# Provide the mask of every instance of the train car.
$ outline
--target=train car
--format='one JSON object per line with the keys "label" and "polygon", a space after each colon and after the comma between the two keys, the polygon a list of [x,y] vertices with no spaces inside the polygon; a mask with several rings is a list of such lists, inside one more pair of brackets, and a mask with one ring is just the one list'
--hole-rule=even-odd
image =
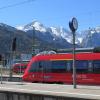
{"label": "train car", "polygon": [[12,65],[12,71],[15,73],[24,73],[26,69],[29,62],[29,60],[23,60],[25,61],[20,61]]}
{"label": "train car", "polygon": [[[23,80],[29,82],[44,82],[55,83],[59,83],[72,84],[73,82],[73,66],[72,68],[73,62],[73,55],[69,53],[65,53],[67,54],[54,54],[38,55],[33,57],[29,63],[27,68],[23,76]],[[76,75],[76,80],[77,84],[83,84],[100,85],[100,53],[78,53],[75,55],[75,59]]]}
{"label": "train car", "polygon": [[27,63],[17,63],[13,65],[12,70],[14,73],[24,73],[25,70],[27,66]]}

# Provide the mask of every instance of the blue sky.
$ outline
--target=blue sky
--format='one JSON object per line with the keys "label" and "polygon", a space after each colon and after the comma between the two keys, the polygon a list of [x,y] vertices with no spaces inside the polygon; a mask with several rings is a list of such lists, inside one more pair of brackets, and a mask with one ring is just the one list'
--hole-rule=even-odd
{"label": "blue sky", "polygon": [[[73,17],[76,17],[78,21],[79,25],[78,28],[79,32],[81,30],[88,29],[89,27],[93,27],[100,26],[100,0],[4,0],[0,0],[0,22],[2,22],[9,25],[14,26],[22,25],[27,24],[33,21],[33,20],[37,20],[42,23],[46,26],[48,27],[51,26],[62,26],[68,29],[69,29],[68,22],[69,24],[69,20]],[[30,1],[26,3],[23,3],[25,4],[9,7],[6,6],[12,5],[23,2],[23,1]],[[2,7],[6,7],[4,8],[2,10]],[[31,1],[33,2],[29,2]]]}

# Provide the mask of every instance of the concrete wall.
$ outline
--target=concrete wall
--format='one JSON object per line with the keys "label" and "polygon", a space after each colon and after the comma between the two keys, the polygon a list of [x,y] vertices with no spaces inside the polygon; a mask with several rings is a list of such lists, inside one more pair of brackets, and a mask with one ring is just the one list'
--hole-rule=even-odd
{"label": "concrete wall", "polygon": [[73,98],[69,98],[65,97],[67,98],[63,97],[59,97],[49,96],[42,95],[28,94],[19,93],[7,92],[4,92],[0,93],[0,100],[89,100],[87,99]]}

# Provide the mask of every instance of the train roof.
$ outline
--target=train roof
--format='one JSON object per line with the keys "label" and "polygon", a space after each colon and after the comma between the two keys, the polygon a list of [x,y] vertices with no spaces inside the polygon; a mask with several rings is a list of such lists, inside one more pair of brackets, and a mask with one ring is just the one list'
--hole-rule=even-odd
{"label": "train roof", "polygon": [[[69,53],[59,53],[57,54],[52,54],[38,55],[33,57],[32,59],[37,61],[46,60],[72,60],[73,58],[73,54]],[[100,60],[100,53],[76,53],[75,56],[76,60]]]}
{"label": "train roof", "polygon": [[[90,47],[92,48],[75,48],[75,52],[77,53],[88,52],[94,52],[94,48]],[[55,51],[58,53],[71,53],[73,50],[73,48],[68,48],[70,49],[59,49]]]}

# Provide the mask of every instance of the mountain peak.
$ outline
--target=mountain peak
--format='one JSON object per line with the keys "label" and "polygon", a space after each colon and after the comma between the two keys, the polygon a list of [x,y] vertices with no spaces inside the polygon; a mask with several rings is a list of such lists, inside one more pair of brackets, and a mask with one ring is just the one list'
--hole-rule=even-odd
{"label": "mountain peak", "polygon": [[26,32],[30,30],[33,30],[33,28],[38,31],[42,32],[46,32],[46,29],[44,25],[39,22],[35,20],[34,21],[24,26],[18,26],[17,29],[22,30]]}
{"label": "mountain peak", "polygon": [[[62,40],[61,41],[63,40],[69,43],[73,42],[72,41],[72,38],[70,32],[66,29],[61,26],[59,27],[45,27],[43,24],[36,20],[35,20],[30,23],[24,26],[18,28],[26,32],[32,31],[33,29],[40,32],[41,34],[38,35],[38,36],[42,35],[45,36],[43,35],[47,36],[48,35],[49,39],[50,37],[50,36],[54,39],[52,41],[56,39],[61,39],[58,41]],[[47,34],[43,34],[41,33],[49,33]]]}
{"label": "mountain peak", "polygon": [[37,21],[33,21],[35,22],[31,22],[33,23],[31,24],[35,29],[36,30],[40,31],[41,32],[46,32],[46,30],[45,26],[41,23]]}

